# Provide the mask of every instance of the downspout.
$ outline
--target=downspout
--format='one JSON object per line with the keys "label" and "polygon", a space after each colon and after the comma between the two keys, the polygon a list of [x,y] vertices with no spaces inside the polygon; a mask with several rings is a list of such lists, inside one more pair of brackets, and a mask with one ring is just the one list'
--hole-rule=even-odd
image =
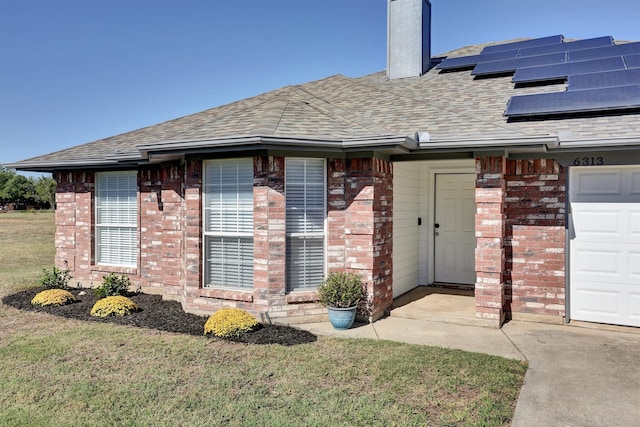
{"label": "downspout", "polygon": [[565,227],[565,324],[567,324],[571,321],[570,312],[570,246],[574,231],[571,208],[570,197],[570,166],[568,166],[565,175],[565,210],[566,214]]}

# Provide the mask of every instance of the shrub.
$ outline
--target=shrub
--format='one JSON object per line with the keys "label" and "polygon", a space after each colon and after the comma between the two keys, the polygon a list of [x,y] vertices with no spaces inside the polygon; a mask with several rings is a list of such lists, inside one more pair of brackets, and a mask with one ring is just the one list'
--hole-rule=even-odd
{"label": "shrub", "polygon": [[43,273],[38,280],[39,285],[47,289],[64,289],[68,288],[68,283],[72,276],[69,269],[62,270],[54,266],[52,270],[43,269]]}
{"label": "shrub", "polygon": [[61,306],[75,301],[75,297],[69,292],[65,290],[61,289],[47,289],[49,290],[42,291],[35,295],[31,302],[32,305],[43,306]]}
{"label": "shrub", "polygon": [[100,286],[95,289],[94,293],[97,297],[102,298],[113,296],[122,296],[126,295],[131,284],[130,279],[126,276],[123,275],[118,277],[115,273],[111,273],[108,275],[103,277],[103,281]]}
{"label": "shrub", "polygon": [[222,308],[209,317],[204,327],[204,335],[212,334],[214,336],[222,338],[238,337],[245,333],[255,330],[260,324],[251,314],[244,310],[235,308]]}
{"label": "shrub", "polygon": [[335,308],[347,308],[355,306],[362,300],[366,293],[363,283],[359,276],[353,273],[337,272],[331,272],[317,289],[319,300],[324,306]]}
{"label": "shrub", "polygon": [[119,296],[109,296],[99,300],[95,303],[90,312],[91,316],[97,317],[120,316],[128,315],[138,310],[138,306],[128,298],[123,296],[117,295]]}

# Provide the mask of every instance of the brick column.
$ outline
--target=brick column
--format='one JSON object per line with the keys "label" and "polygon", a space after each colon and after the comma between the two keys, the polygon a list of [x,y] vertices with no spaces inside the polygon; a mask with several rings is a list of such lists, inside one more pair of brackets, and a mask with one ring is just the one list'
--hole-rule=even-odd
{"label": "brick column", "polygon": [[184,249],[182,253],[183,259],[182,296],[181,296],[183,307],[186,311],[196,312],[201,308],[196,298],[202,282],[202,248],[201,244],[202,236],[202,196],[201,192],[202,182],[202,161],[187,161],[184,171],[184,187],[183,216],[182,220]]}
{"label": "brick column", "polygon": [[286,216],[284,186],[284,157],[269,157],[254,157],[254,304],[265,311],[272,307],[281,307],[286,306],[286,235],[285,222]]}
{"label": "brick column", "polygon": [[362,277],[368,288],[369,298],[369,316],[372,321],[382,317],[392,303],[392,164],[388,161],[372,158],[370,159],[355,159],[347,160],[345,187],[346,210],[344,221],[345,270],[354,272]]}
{"label": "brick column", "polygon": [[328,192],[327,205],[328,209],[327,216],[328,231],[327,248],[327,271],[344,271],[345,267],[345,214],[346,210],[345,189],[345,161],[342,159],[330,159],[328,162]]}
{"label": "brick column", "polygon": [[475,290],[476,312],[477,317],[490,320],[496,327],[500,327],[504,321],[505,287],[504,279],[505,263],[505,217],[504,212],[506,183],[505,178],[506,159],[502,157],[488,157],[476,159],[476,203],[477,207],[475,225],[475,233],[477,240],[475,256],[476,279]]}

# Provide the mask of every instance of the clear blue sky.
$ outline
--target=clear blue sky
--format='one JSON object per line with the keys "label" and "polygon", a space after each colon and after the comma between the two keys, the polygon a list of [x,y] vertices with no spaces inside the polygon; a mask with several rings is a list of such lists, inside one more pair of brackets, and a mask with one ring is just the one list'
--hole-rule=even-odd
{"label": "clear blue sky", "polygon": [[[168,120],[282,87],[339,74],[355,77],[383,70],[386,65],[386,0],[0,0],[0,163],[17,161]],[[523,37],[540,37],[557,34],[570,38],[586,38],[609,35],[618,40],[640,40],[640,0],[432,0],[432,55],[467,45]]]}

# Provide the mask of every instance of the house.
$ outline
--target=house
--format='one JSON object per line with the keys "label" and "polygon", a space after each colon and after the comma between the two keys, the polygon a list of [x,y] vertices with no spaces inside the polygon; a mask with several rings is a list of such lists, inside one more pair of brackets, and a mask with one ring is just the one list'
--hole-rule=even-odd
{"label": "house", "polygon": [[456,284],[474,289],[477,317],[496,327],[509,318],[566,321],[572,320],[640,326],[640,43],[618,42],[610,37],[571,41],[559,36],[469,46],[432,58],[429,47],[430,3],[426,0],[389,1],[388,71],[353,79],[340,75],[278,90],[152,126],[8,165],[23,170],[52,172],[56,182],[56,265],[70,268],[76,281],[87,285],[99,283],[106,273],[126,274],[143,289],[180,301],[186,311],[204,314],[232,305],[280,322],[311,321],[324,314],[313,291],[328,271],[351,271],[361,275],[369,288],[369,320],[374,321],[387,313],[394,298],[420,285]]}

